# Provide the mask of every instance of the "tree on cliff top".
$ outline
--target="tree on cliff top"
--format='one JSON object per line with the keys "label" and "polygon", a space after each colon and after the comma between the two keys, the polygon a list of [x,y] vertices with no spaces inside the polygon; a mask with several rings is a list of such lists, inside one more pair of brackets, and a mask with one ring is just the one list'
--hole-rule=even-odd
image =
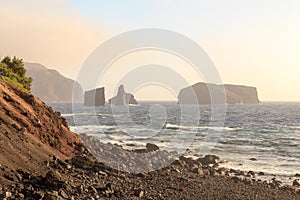
{"label": "tree on cliff top", "polygon": [[31,85],[32,79],[32,78],[24,76],[26,75],[26,68],[25,70],[23,60],[15,57],[11,58],[7,56],[0,61],[0,75],[1,79],[5,80],[11,83],[15,86],[19,88],[19,89],[28,93],[30,92]]}

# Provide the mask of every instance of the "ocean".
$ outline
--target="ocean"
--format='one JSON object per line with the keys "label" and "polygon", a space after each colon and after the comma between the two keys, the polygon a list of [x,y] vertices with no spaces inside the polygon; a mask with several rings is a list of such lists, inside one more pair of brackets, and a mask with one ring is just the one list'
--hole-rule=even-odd
{"label": "ocean", "polygon": [[[113,109],[109,104],[102,107],[90,107],[79,104],[75,104],[51,103],[50,106],[56,111],[61,112],[62,116],[67,120],[71,130],[78,134],[86,134],[95,136],[105,143],[117,143],[128,149],[144,147],[146,143],[154,143],[162,149],[169,151],[175,150],[184,153],[188,156],[197,157],[202,156],[207,153],[216,155],[226,161],[220,166],[243,170],[251,170],[265,173],[265,178],[275,177],[290,185],[296,173],[300,173],[300,103],[277,103],[272,102],[255,105],[226,105],[226,114],[222,123],[210,123],[212,116],[212,110],[210,105],[190,105],[189,108],[193,110],[199,110],[199,116],[192,116],[190,120],[194,123],[187,123],[183,116],[189,116],[182,113],[182,107],[175,102],[143,102],[139,105]],[[207,138],[209,134],[214,135],[213,139],[209,140]]]}

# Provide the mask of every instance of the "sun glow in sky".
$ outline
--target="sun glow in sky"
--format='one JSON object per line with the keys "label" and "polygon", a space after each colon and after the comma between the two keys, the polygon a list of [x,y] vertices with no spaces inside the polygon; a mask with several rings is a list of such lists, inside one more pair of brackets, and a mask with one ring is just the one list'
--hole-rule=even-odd
{"label": "sun glow in sky", "polygon": [[[117,34],[139,28],[161,28],[171,30],[185,35],[195,41],[204,49],[214,62],[224,83],[243,84],[257,87],[260,99],[264,101],[300,101],[300,13],[300,1],[296,0],[283,1],[279,0],[254,0],[250,1],[242,0],[189,0],[185,1],[173,0],[113,0],[109,1],[99,0],[47,0],[43,1],[35,0],[13,0],[0,2],[1,33],[0,42],[0,56],[15,55],[29,62],[37,62],[57,70],[68,77],[75,79],[81,65],[92,51],[104,41]],[[163,55],[154,55],[154,63],[163,62],[175,67],[189,78],[188,82],[193,83],[198,81],[192,72],[188,70],[182,72],[185,64],[175,58],[163,57]],[[162,88],[158,97],[155,93],[151,94],[150,86],[138,89],[137,94],[141,99],[147,99],[151,96],[167,100],[175,97],[168,92],[164,93]],[[121,73],[115,65],[117,74],[113,72],[100,83],[106,87],[106,91],[112,91],[114,82]],[[141,60],[147,63],[151,62],[148,54],[131,60]],[[130,58],[126,63],[130,68]],[[121,61],[123,67],[125,61]]]}

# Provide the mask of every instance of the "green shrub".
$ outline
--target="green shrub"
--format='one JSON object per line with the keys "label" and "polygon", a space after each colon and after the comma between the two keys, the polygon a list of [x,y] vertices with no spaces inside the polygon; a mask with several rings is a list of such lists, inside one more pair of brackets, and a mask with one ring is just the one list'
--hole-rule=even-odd
{"label": "green shrub", "polygon": [[4,80],[9,82],[21,90],[26,92],[29,93],[30,93],[32,78],[28,78],[24,75],[26,75],[26,69],[24,68],[24,64],[22,60],[15,57],[14,56],[12,60],[10,57],[6,57],[2,59],[0,63],[0,77]]}

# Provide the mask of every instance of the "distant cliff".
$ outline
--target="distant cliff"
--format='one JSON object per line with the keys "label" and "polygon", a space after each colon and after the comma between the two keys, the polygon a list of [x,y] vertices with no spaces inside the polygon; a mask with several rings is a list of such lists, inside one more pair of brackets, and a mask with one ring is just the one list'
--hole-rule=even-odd
{"label": "distant cliff", "polygon": [[137,101],[132,94],[126,93],[123,85],[120,85],[118,89],[118,92],[116,96],[110,99],[109,98],[109,103],[113,105],[121,106],[126,105],[133,104],[135,105],[139,103]]}
{"label": "distant cliff", "polygon": [[84,105],[91,106],[103,106],[105,103],[105,98],[104,87],[100,88],[98,88],[93,90],[87,91],[85,92],[84,101]]}
{"label": "distant cliff", "polygon": [[80,85],[75,81],[65,77],[55,70],[48,69],[44,66],[40,64],[34,63],[24,63],[27,71],[27,76],[33,78],[33,80],[31,88],[31,92],[38,97],[43,101],[48,102],[72,102],[73,88],[74,86],[74,95],[77,102],[83,102],[83,91]]}
{"label": "distant cliff", "polygon": [[[230,84],[220,85],[200,82],[188,87],[183,89],[179,92],[178,99],[179,104],[211,104],[211,93],[215,98],[214,103],[221,104],[225,103],[232,104],[257,104],[260,102],[258,98],[257,89],[253,87],[238,85],[228,85]],[[224,98],[225,95],[225,100]]]}

